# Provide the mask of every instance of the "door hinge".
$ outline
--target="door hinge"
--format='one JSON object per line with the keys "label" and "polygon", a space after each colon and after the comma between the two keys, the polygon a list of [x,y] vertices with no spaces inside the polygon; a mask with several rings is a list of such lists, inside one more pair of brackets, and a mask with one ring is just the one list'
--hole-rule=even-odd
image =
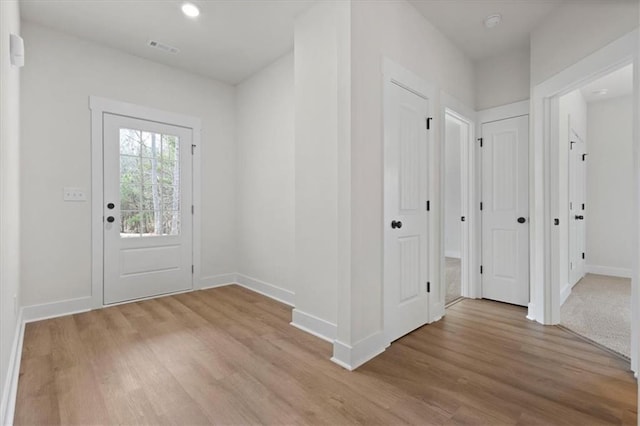
{"label": "door hinge", "polygon": [[586,160],[586,156],[589,154],[585,153],[583,154],[582,155],[582,161],[584,162]]}
{"label": "door hinge", "polygon": [[426,120],[426,129],[429,130],[430,130],[430,123],[432,119],[432,117],[427,117]]}
{"label": "door hinge", "polygon": [[585,254],[583,251],[582,255],[582,259],[585,259]]}
{"label": "door hinge", "polygon": [[480,147],[483,147],[483,139],[482,137],[477,139],[479,143]]}
{"label": "door hinge", "polygon": [[483,208],[483,202],[480,202],[480,209],[482,212]]}
{"label": "door hinge", "polygon": [[428,199],[426,202],[426,211],[430,211],[430,202]]}
{"label": "door hinge", "polygon": [[191,154],[194,155],[196,146],[197,145],[193,144],[191,146]]}
{"label": "door hinge", "polygon": [[560,224],[560,220],[558,218],[554,218],[554,225],[557,226]]}
{"label": "door hinge", "polygon": [[191,207],[191,211],[192,215],[195,214],[195,208],[193,204]]}
{"label": "door hinge", "polygon": [[573,146],[573,144],[578,143],[575,141],[570,141],[570,150],[572,150]]}
{"label": "door hinge", "polygon": [[480,265],[480,274],[483,274],[483,267],[484,266]]}
{"label": "door hinge", "polygon": [[570,210],[572,210],[573,209],[572,202],[570,202]]}
{"label": "door hinge", "polygon": [[195,271],[195,269],[194,264],[193,266],[192,264],[191,271],[193,275]]}
{"label": "door hinge", "polygon": [[583,202],[581,206],[583,211],[584,209],[585,211],[585,205]]}
{"label": "door hinge", "polygon": [[462,216],[461,219],[462,222],[465,222],[466,221],[466,217],[464,216]]}
{"label": "door hinge", "polygon": [[426,289],[427,293],[430,293],[430,282],[427,282],[426,285]]}

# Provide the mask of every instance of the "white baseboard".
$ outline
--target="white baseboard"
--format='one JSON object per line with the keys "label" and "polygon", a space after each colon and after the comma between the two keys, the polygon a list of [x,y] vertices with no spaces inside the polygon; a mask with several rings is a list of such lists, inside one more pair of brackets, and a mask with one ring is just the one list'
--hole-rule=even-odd
{"label": "white baseboard", "polygon": [[380,332],[363,339],[351,346],[337,340],[334,343],[334,351],[331,360],[335,363],[350,371],[352,371],[373,358],[384,352],[389,343],[386,340],[384,333]]}
{"label": "white baseboard", "polygon": [[572,286],[568,283],[567,283],[562,287],[560,297],[560,307],[564,304],[571,293],[572,289]]}
{"label": "white baseboard", "polygon": [[236,283],[248,289],[271,298],[278,301],[293,307],[294,305],[294,292],[281,288],[277,286],[242,274],[236,274]]}
{"label": "white baseboard", "polygon": [[91,295],[84,297],[37,305],[27,306],[23,307],[23,321],[27,323],[47,319],[83,312],[87,312],[93,308]]}
{"label": "white baseboard", "polygon": [[448,258],[452,258],[461,259],[461,252],[459,251],[449,251],[445,250],[445,257]]}
{"label": "white baseboard", "polygon": [[20,309],[16,324],[15,334],[13,339],[6,380],[3,387],[2,394],[2,399],[0,405],[0,420],[2,425],[12,425],[14,418],[16,400],[19,374],[24,336],[24,331],[25,325],[23,320],[24,310]]}
{"label": "white baseboard", "polygon": [[205,277],[201,278],[198,286],[193,290],[201,290],[219,287],[229,285],[237,282],[237,274],[233,273],[223,274],[212,276]]}
{"label": "white baseboard", "polygon": [[294,308],[292,312],[292,318],[291,325],[315,336],[333,344],[337,334],[337,326],[334,324],[307,313]]}
{"label": "white baseboard", "polygon": [[528,306],[528,311],[526,317],[528,319],[532,321],[534,321],[536,320],[534,311],[535,307],[533,304],[534,303],[528,303],[527,308]]}
{"label": "white baseboard", "polygon": [[610,267],[598,265],[585,265],[585,271],[588,273],[610,276],[626,278],[632,278],[632,269]]}

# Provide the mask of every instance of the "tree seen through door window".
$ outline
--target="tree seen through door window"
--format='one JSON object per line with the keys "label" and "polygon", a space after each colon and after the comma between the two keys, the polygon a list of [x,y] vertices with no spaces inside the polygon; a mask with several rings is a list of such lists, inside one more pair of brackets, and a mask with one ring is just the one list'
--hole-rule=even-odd
{"label": "tree seen through door window", "polygon": [[167,235],[180,235],[180,145],[178,136],[167,135],[139,130],[122,128],[120,132],[120,209],[121,213],[120,232],[122,237],[133,237]]}

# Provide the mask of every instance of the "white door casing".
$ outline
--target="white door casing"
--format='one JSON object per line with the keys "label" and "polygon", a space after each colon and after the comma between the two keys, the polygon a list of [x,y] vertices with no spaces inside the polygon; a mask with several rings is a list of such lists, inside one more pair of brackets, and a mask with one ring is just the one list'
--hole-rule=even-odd
{"label": "white door casing", "polygon": [[482,124],[482,137],[483,145],[481,149],[482,165],[482,297],[489,299],[525,306],[529,303],[529,253],[528,162],[528,116],[522,116]]}
{"label": "white door casing", "polygon": [[585,257],[586,217],[585,213],[586,203],[586,155],[585,142],[576,131],[569,126],[569,236],[569,276],[570,286],[573,287],[585,274]]}
{"label": "white door casing", "polygon": [[385,93],[384,148],[384,277],[385,335],[390,342],[429,322],[429,295],[427,291],[429,256],[427,199],[428,201],[428,129],[429,100],[424,96],[400,86],[392,81],[386,81]]}
{"label": "white door casing", "polygon": [[[192,289],[193,263],[192,155],[193,131],[188,128],[113,114],[103,114],[104,190],[103,216],[104,246],[104,305]],[[121,195],[121,191],[129,192],[129,196]]]}

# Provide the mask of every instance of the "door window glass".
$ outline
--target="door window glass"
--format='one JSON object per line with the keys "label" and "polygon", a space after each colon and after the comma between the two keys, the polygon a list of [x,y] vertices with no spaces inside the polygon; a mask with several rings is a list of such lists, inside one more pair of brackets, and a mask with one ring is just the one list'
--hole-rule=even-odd
{"label": "door window glass", "polygon": [[120,144],[120,209],[121,213],[120,234],[122,238],[139,237],[147,237],[180,234],[181,203],[180,192],[180,142],[178,136],[143,131],[136,129],[121,128],[119,136]]}

